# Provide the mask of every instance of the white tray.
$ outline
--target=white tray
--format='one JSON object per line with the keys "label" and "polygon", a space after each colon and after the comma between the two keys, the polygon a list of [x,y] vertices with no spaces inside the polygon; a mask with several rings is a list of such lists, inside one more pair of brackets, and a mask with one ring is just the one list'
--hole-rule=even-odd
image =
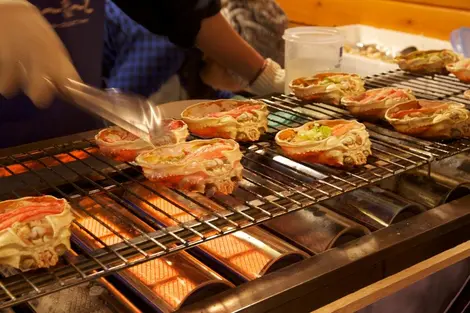
{"label": "white tray", "polygon": [[[402,32],[385,29],[376,28],[369,26],[356,24],[337,27],[344,34],[346,43],[354,44],[360,42],[367,44],[374,44],[386,47],[393,52],[398,52],[409,46],[414,46],[420,50],[441,49],[452,49],[450,42]],[[344,53],[343,57],[342,66],[342,71],[356,73],[362,76],[378,74],[387,71],[397,69],[397,65],[361,56]]]}

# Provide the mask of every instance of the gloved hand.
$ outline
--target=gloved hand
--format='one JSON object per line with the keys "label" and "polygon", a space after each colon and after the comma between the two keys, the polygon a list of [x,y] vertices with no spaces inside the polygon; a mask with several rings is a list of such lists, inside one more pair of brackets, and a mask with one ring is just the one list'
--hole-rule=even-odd
{"label": "gloved hand", "polygon": [[265,62],[263,68],[258,76],[249,86],[246,90],[256,95],[266,95],[272,93],[280,93],[284,92],[285,78],[285,72],[279,64],[268,58]]}
{"label": "gloved hand", "polygon": [[213,61],[206,59],[206,65],[201,72],[200,75],[204,83],[216,89],[236,92],[244,90],[256,95],[265,95],[273,93],[282,93],[284,90],[285,72],[277,63],[270,59],[266,59],[265,63],[258,76],[253,81],[251,84],[245,81],[232,71],[225,68]]}
{"label": "gloved hand", "polygon": [[58,89],[65,84],[68,78],[81,82],[79,75],[72,64],[69,54],[56,33],[51,26],[36,7],[25,0],[0,0],[0,94],[6,97],[11,97],[21,90],[30,98],[37,107],[43,108],[48,106],[53,99]]}

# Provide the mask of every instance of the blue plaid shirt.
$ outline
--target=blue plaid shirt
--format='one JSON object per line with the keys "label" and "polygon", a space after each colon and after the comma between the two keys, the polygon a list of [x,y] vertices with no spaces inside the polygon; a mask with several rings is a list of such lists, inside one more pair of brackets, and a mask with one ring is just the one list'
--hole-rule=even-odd
{"label": "blue plaid shirt", "polygon": [[[125,14],[110,0],[106,0],[105,15],[104,51],[103,64],[103,74],[105,82],[107,88],[117,88],[127,92],[135,93],[147,97],[159,90],[162,85],[181,70],[190,52],[194,56],[194,51],[179,48],[170,42],[167,38],[153,34]],[[188,89],[189,85],[195,82],[200,85],[199,71],[179,75],[182,88]],[[203,86],[209,90],[213,98],[230,98],[234,96],[231,92],[221,91],[216,91],[205,85]]]}

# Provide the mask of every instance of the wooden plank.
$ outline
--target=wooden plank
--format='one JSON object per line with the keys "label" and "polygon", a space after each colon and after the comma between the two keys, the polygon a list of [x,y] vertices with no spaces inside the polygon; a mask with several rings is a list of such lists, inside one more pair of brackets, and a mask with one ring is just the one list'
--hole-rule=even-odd
{"label": "wooden plank", "polygon": [[462,26],[470,26],[470,11],[435,7],[418,4],[386,0],[277,0],[286,12],[290,20],[294,22],[312,25],[334,26],[352,24],[362,24],[412,33],[448,40],[451,31]]}
{"label": "wooden plank", "polygon": [[421,4],[428,5],[436,6],[446,8],[452,8],[459,9],[470,10],[470,1],[466,0],[396,0],[394,1],[405,2],[409,2]]}
{"label": "wooden plank", "polygon": [[470,241],[455,247],[406,269],[400,272],[357,291],[332,303],[313,312],[314,313],[350,313],[355,312],[392,294],[429,276],[461,261],[470,258]]}

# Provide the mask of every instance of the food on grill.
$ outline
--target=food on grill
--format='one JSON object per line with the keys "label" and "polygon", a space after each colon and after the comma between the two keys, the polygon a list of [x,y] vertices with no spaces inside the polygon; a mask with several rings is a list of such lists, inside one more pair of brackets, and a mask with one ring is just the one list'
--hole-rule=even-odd
{"label": "food on grill", "polygon": [[449,64],[446,67],[449,72],[453,74],[461,81],[466,83],[470,83],[470,59],[464,59],[455,63]]}
{"label": "food on grill", "polygon": [[137,164],[142,167],[145,176],[151,181],[158,182],[170,187],[186,191],[192,191],[205,192],[209,194],[217,191],[226,194],[232,193],[238,182],[242,177],[242,172],[243,168],[240,162],[242,155],[237,142],[229,139],[213,139],[211,140],[196,140],[189,142],[168,146],[159,147],[149,152],[143,153],[136,158]]}
{"label": "food on grill", "polygon": [[39,197],[26,197],[19,199],[0,202],[0,264],[9,266],[20,269],[24,271],[37,268],[45,268],[53,266],[57,263],[60,256],[70,249],[70,237],[71,233],[69,228],[73,220],[73,216],[71,212],[71,208],[67,201],[50,196],[41,196]]}
{"label": "food on grill", "polygon": [[470,90],[468,90],[464,92],[464,97],[468,99],[470,99]]}
{"label": "food on grill", "polygon": [[351,54],[358,55],[372,59],[378,59],[385,62],[390,63],[394,63],[393,57],[390,51],[390,49],[376,45],[377,44],[369,44],[357,43],[355,44],[345,44],[344,47],[345,52]]}
{"label": "food on grill", "polygon": [[252,100],[217,100],[213,101],[198,103],[187,108],[181,113],[182,118],[188,125],[190,132],[202,138],[216,138],[233,139],[239,141],[255,141],[259,139],[261,135],[267,131],[268,120],[267,119],[269,113],[266,105],[260,101]]}
{"label": "food on grill", "polygon": [[410,101],[415,99],[415,98],[411,90],[389,87],[385,88],[381,88],[368,90],[360,95],[344,97],[341,102],[352,114],[358,117],[377,119],[381,119],[384,118],[386,111],[391,107],[399,103]]}
{"label": "food on grill", "polygon": [[337,73],[320,73],[313,76],[300,78],[293,80],[289,85],[296,97],[308,101],[313,101],[336,105],[339,105],[342,98],[346,96],[352,96],[360,94],[364,92],[364,82],[361,77],[355,74]]}
{"label": "food on grill", "polygon": [[457,62],[460,58],[457,54],[450,50],[428,50],[426,51],[418,51],[410,53],[405,55],[399,56],[395,58],[395,62],[399,65],[400,69],[409,72],[423,74],[448,74],[448,70],[446,68],[447,65]]}
{"label": "food on grill", "polygon": [[329,165],[334,166],[355,166],[365,164],[369,155],[371,155],[371,143],[369,139],[369,135],[364,125],[356,121],[338,120],[321,120],[317,121],[309,122],[298,128],[289,128],[278,132],[275,139],[286,155],[295,160]]}
{"label": "food on grill", "polygon": [[414,100],[408,102],[396,105],[388,110],[386,114],[386,119],[397,131],[419,137],[437,139],[443,139],[465,137],[470,135],[470,113],[463,104],[450,102],[422,100]]}
{"label": "food on grill", "polygon": [[[103,154],[122,162],[129,162],[134,161],[137,155],[144,152],[152,150],[153,146],[149,143],[138,137],[116,126],[114,126],[101,130],[95,137],[96,142]],[[154,144],[159,146],[162,145],[184,142],[189,134],[187,126],[183,121],[175,120],[163,120],[163,126],[165,130],[163,135],[155,140]]]}

